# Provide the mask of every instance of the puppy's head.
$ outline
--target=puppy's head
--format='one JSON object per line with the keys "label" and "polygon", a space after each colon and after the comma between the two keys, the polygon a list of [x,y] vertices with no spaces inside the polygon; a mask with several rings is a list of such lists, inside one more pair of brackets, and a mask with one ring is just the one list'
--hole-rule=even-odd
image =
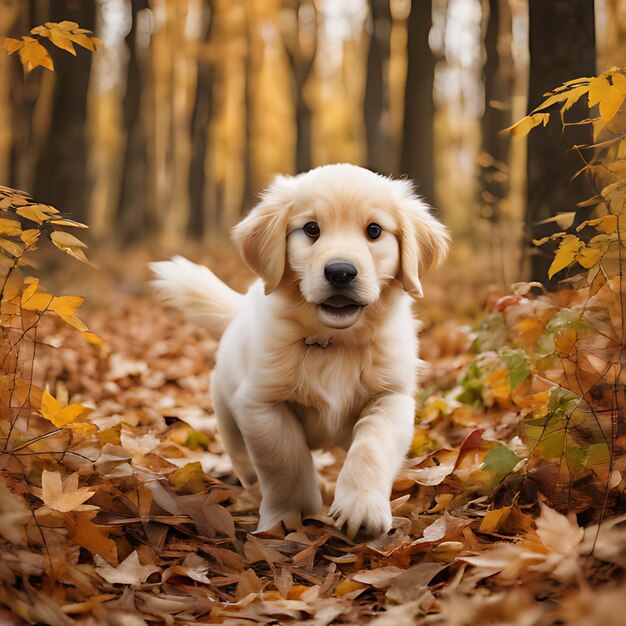
{"label": "puppy's head", "polygon": [[422,296],[420,275],[445,255],[449,239],[445,227],[432,216],[427,206],[416,196],[410,183],[386,178],[356,166],[341,164],[320,167],[295,177],[278,176],[254,209],[233,231],[233,237],[245,261],[264,281],[266,294],[284,285],[296,283],[302,298],[314,307],[319,321],[330,328],[348,328],[358,320],[364,309],[378,300],[384,289],[395,281],[414,297]]}

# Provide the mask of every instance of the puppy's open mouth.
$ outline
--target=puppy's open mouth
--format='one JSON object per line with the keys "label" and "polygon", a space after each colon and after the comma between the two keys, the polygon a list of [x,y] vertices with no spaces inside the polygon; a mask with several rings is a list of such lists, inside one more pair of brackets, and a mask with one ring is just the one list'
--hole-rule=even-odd
{"label": "puppy's open mouth", "polygon": [[355,301],[347,297],[339,295],[334,295],[324,301],[320,305],[325,311],[335,315],[352,315],[363,306]]}
{"label": "puppy's open mouth", "polygon": [[321,321],[328,326],[335,328],[347,328],[356,322],[364,305],[359,303],[352,299],[345,296],[335,295],[328,298],[318,305],[318,310]]}

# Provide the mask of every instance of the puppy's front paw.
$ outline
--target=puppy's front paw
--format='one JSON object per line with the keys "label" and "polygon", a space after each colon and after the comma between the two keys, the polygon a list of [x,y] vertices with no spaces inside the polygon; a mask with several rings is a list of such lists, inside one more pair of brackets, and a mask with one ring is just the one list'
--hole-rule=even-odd
{"label": "puppy's front paw", "polygon": [[259,521],[257,528],[257,531],[268,531],[275,527],[279,522],[283,523],[287,529],[293,530],[299,528],[301,525],[301,514],[300,510],[278,509],[265,508],[265,510],[261,506]]}
{"label": "puppy's front paw", "polygon": [[263,499],[259,511],[260,518],[257,531],[266,531],[272,528],[279,522],[283,522],[288,529],[296,529],[302,527],[302,517],[308,515],[319,513],[323,506],[321,494],[316,484],[315,486],[299,494],[299,498],[291,498],[286,501],[278,503],[271,503],[268,499]]}
{"label": "puppy's front paw", "polygon": [[338,483],[335,497],[329,513],[336,521],[336,526],[341,529],[345,524],[346,528],[346,535],[353,540],[361,528],[368,537],[376,537],[389,531],[392,524],[391,506],[388,497],[374,491],[366,491],[359,489],[350,490],[342,488],[340,483]]}

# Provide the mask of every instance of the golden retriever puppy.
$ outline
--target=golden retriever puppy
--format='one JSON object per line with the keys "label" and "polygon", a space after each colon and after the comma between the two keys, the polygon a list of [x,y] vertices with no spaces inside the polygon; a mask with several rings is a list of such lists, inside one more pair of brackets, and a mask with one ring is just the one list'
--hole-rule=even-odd
{"label": "golden retriever puppy", "polygon": [[264,194],[260,202],[234,230],[233,238],[247,264],[260,278],[244,296],[232,290],[207,269],[179,257],[150,265],[156,276],[155,285],[164,300],[178,308],[221,337],[212,384],[212,395],[220,433],[237,475],[245,486],[258,480],[262,497],[258,530],[268,530],[280,521],[291,527],[299,525],[302,515],[321,512],[322,500],[310,450],[338,445],[347,447],[347,457],[338,478],[330,513],[352,538],[361,530],[372,536],[389,531],[392,521],[390,498],[392,484],[412,440],[419,343],[410,298],[422,296],[420,275],[446,254],[448,233],[414,192],[410,182],[387,178],[351,164],[322,166],[296,177],[278,176]]}

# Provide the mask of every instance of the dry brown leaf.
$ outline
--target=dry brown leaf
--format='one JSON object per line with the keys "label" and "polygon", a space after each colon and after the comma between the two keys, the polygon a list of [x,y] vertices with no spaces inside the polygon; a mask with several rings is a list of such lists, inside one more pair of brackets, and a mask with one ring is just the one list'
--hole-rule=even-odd
{"label": "dry brown leaf", "polygon": [[95,510],[99,507],[83,504],[94,495],[95,490],[84,487],[79,487],[79,477],[78,473],[73,473],[63,480],[60,473],[55,471],[43,470],[41,481],[41,497],[47,507],[56,511],[64,513],[75,511],[84,511]]}
{"label": "dry brown leaf", "polygon": [[119,584],[130,585],[134,587],[146,582],[149,577],[153,574],[161,571],[159,567],[153,564],[141,565],[137,551],[135,550],[121,563],[116,567],[109,565],[103,558],[98,555],[94,555],[94,561],[96,565],[95,572],[110,584]]}

